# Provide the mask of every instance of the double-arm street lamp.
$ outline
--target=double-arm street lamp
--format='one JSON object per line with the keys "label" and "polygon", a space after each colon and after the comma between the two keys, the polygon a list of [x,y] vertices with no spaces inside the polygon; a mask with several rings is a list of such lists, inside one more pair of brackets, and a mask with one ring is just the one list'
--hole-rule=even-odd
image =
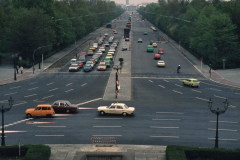
{"label": "double-arm street lamp", "polygon": [[14,100],[13,100],[11,96],[9,100],[8,99],[9,104],[9,108],[4,108],[3,104],[1,108],[2,118],[2,133],[1,138],[2,142],[1,140],[1,146],[5,146],[5,141],[4,126],[4,113],[8,111],[12,108]]}
{"label": "double-arm street lamp", "polygon": [[226,100],[222,103],[224,104],[223,108],[219,108],[219,107],[216,108],[212,106],[212,102],[213,103],[211,99],[211,97],[208,102],[208,106],[211,112],[217,115],[216,128],[215,144],[215,148],[218,148],[218,123],[219,115],[225,113],[225,112],[228,108],[228,106],[229,104],[227,99],[224,99]]}

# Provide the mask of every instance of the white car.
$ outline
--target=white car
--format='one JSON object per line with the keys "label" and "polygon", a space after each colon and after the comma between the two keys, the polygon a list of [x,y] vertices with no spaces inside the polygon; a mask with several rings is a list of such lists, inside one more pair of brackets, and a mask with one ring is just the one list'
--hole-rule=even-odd
{"label": "white car", "polygon": [[103,47],[101,47],[100,46],[99,51],[104,52],[105,52],[105,48]]}
{"label": "white car", "polygon": [[165,62],[163,60],[159,60],[157,63],[157,66],[160,67],[165,67]]}
{"label": "white car", "polygon": [[115,48],[111,48],[110,47],[109,52],[115,52],[116,51]]}
{"label": "white car", "polygon": [[98,107],[97,111],[102,115],[107,114],[122,114],[124,116],[129,115],[133,115],[135,111],[135,108],[133,107],[129,107],[124,103],[113,103],[109,106],[102,106]]}
{"label": "white car", "polygon": [[108,52],[109,55],[110,53],[113,57],[115,53],[113,52]]}
{"label": "white car", "polygon": [[74,63],[76,64],[71,64],[71,66],[69,68],[69,72],[75,71],[79,71],[80,68],[79,68],[78,64]]}
{"label": "white car", "polygon": [[92,69],[94,66],[94,62],[92,61],[88,61],[87,60],[86,65],[91,65]]}
{"label": "white car", "polygon": [[95,55],[99,55],[101,58],[102,54],[102,51],[99,51],[94,54]]}

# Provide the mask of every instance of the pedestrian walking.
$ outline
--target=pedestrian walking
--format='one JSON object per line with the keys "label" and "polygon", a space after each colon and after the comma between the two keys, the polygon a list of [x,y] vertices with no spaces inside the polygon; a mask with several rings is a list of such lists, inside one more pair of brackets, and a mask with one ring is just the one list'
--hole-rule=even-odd
{"label": "pedestrian walking", "polygon": [[19,72],[19,67],[20,66],[16,65],[16,69],[17,75]]}
{"label": "pedestrian walking", "polygon": [[21,74],[23,74],[23,67],[21,65],[20,70]]}

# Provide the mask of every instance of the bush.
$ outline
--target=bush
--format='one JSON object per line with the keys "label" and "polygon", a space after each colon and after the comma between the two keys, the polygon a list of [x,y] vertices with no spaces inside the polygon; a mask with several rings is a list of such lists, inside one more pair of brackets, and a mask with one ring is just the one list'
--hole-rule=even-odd
{"label": "bush", "polygon": [[24,158],[24,160],[48,160],[50,156],[51,152],[50,147],[45,145],[27,145],[28,149],[29,148]]}
{"label": "bush", "polygon": [[[16,145],[12,146],[1,146],[0,149],[0,157],[18,157],[19,155],[19,147]],[[21,149],[21,156],[24,156],[26,154],[27,150],[26,146],[22,146]]]}
{"label": "bush", "polygon": [[240,154],[240,149],[232,149],[234,150],[228,149],[205,148],[187,147],[185,146],[168,146],[166,150],[166,156],[167,160],[197,160],[195,159],[204,160],[208,159],[215,160],[239,160]]}

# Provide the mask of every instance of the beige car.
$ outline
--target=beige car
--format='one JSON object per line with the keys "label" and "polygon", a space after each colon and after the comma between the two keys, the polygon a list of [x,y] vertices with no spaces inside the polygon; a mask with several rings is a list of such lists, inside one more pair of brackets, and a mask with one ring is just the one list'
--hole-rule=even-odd
{"label": "beige car", "polygon": [[160,67],[165,67],[165,62],[163,60],[159,60],[157,63],[157,66]]}
{"label": "beige car", "polygon": [[106,63],[104,62],[100,62],[97,68],[97,70],[101,71],[105,71],[107,68]]}
{"label": "beige car", "polygon": [[153,43],[152,45],[153,47],[157,47],[157,43]]}
{"label": "beige car", "polygon": [[129,107],[125,104],[123,103],[113,103],[109,106],[102,106],[98,107],[98,111],[101,115],[108,114],[122,114],[124,116],[129,115],[133,115],[135,110],[135,108],[133,107]]}

